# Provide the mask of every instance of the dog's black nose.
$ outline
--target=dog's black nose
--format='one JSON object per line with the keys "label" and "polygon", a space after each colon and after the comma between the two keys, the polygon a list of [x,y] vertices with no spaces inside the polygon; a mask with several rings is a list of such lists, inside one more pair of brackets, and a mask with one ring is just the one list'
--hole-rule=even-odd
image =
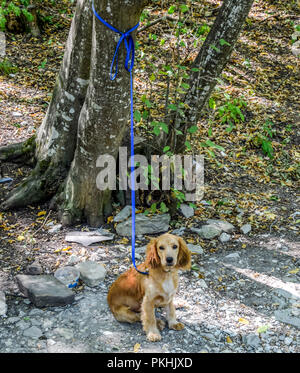
{"label": "dog's black nose", "polygon": [[167,264],[172,264],[173,260],[173,257],[167,257],[166,260]]}

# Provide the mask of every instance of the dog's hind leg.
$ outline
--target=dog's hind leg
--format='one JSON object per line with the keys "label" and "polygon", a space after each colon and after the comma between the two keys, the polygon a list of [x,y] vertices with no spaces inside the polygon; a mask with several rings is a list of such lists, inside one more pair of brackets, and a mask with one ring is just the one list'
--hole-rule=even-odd
{"label": "dog's hind leg", "polygon": [[120,305],[120,306],[114,308],[112,311],[117,321],[122,322],[134,323],[135,322],[141,321],[141,316],[139,312],[135,312],[131,310],[128,306],[124,305]]}

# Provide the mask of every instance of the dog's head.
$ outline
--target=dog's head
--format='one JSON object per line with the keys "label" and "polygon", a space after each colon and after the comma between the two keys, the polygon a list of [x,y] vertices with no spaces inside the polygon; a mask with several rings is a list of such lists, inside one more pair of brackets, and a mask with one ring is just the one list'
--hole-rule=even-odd
{"label": "dog's head", "polygon": [[165,234],[155,238],[151,239],[151,240],[147,247],[146,254],[146,266],[153,268],[164,267],[162,268],[166,270],[170,270],[174,268],[179,269],[186,269],[190,268],[191,262],[191,254],[184,240],[180,237],[170,234]]}

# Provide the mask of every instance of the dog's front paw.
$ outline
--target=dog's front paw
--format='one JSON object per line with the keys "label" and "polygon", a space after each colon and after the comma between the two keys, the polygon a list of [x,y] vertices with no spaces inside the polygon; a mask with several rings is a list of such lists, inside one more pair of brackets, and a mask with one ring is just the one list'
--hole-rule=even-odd
{"label": "dog's front paw", "polygon": [[153,332],[149,332],[147,335],[147,339],[152,342],[160,341],[161,339],[161,335],[159,333]]}
{"label": "dog's front paw", "polygon": [[179,322],[178,323],[170,324],[169,327],[171,329],[178,330],[182,330],[184,328],[184,324],[183,324]]}

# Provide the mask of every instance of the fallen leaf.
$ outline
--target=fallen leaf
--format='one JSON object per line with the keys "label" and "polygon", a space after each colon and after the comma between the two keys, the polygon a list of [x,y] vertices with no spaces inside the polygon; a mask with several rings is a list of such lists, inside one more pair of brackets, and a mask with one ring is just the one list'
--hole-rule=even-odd
{"label": "fallen leaf", "polygon": [[249,321],[243,318],[239,318],[238,320],[241,324],[248,325],[249,323]]}
{"label": "fallen leaf", "polygon": [[262,326],[257,329],[257,333],[260,334],[265,332],[269,329],[269,325],[264,325]]}
{"label": "fallen leaf", "polygon": [[293,274],[297,274],[299,272],[299,268],[295,268],[297,269],[291,270],[287,273]]}
{"label": "fallen leaf", "polygon": [[139,350],[141,346],[139,343],[137,343],[134,345],[133,352],[136,353],[139,351]]}
{"label": "fallen leaf", "polygon": [[36,215],[38,216],[42,216],[46,214],[46,211],[41,211]]}
{"label": "fallen leaf", "polygon": [[233,343],[230,337],[228,335],[226,338],[226,342],[229,343]]}
{"label": "fallen leaf", "polygon": [[124,237],[117,243],[126,244],[130,241],[125,237]]}

